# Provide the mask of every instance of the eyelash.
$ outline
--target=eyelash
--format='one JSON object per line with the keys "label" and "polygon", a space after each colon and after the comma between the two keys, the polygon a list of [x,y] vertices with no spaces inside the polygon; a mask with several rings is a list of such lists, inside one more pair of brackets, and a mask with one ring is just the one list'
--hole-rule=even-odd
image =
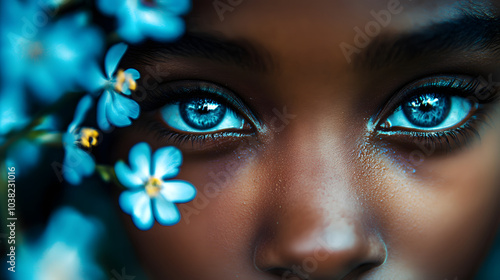
{"label": "eyelash", "polygon": [[[429,132],[417,131],[395,130],[384,130],[381,126],[382,122],[376,124],[376,129],[381,139],[388,138],[386,140],[400,142],[404,144],[410,143],[423,145],[426,147],[430,147],[434,150],[444,151],[448,152],[457,148],[466,147],[473,141],[480,138],[480,134],[478,130],[480,126],[489,124],[489,117],[490,107],[499,100],[498,89],[493,89],[493,91],[487,99],[475,102],[478,106],[467,118],[465,122],[458,127],[449,130]],[[387,106],[382,111],[394,112],[401,105],[403,101],[428,92],[435,91],[451,96],[457,96],[465,98],[472,98],[478,95],[477,93],[489,88],[481,84],[479,80],[470,78],[445,76],[447,77],[436,77],[432,78],[431,82],[416,88],[411,87],[407,88],[401,92],[410,92],[399,97],[396,102],[389,101]],[[390,115],[383,113],[382,121]],[[393,106],[395,102],[397,106]]]}
{"label": "eyelash", "polygon": [[[227,131],[202,134],[192,133],[179,133],[166,127],[163,121],[157,119],[147,122],[147,127],[156,134],[159,141],[166,141],[170,143],[180,145],[189,142],[200,147],[216,145],[219,139],[229,140],[255,135],[255,128],[259,123],[248,107],[236,98],[227,95],[228,90],[212,83],[200,81],[181,81],[169,86],[148,92],[148,97],[140,104],[144,111],[156,111],[163,106],[181,101],[188,98],[198,97],[205,97],[209,94],[214,95],[216,100],[227,105],[235,112],[243,117],[252,127],[251,131],[244,133]],[[478,127],[489,123],[489,108],[499,100],[498,89],[494,89],[487,99],[477,102],[478,105],[464,123],[458,127],[444,131],[425,132],[396,130],[384,130],[379,122],[375,127],[380,140],[386,139],[391,142],[410,143],[424,145],[440,151],[450,151],[454,149],[467,146],[474,140],[480,138]],[[465,98],[470,98],[476,96],[478,92],[488,88],[477,79],[457,76],[436,76],[429,79],[425,79],[407,86],[391,99],[381,111],[382,121],[389,117],[387,112],[391,113],[400,106],[404,100],[432,91],[436,91],[451,96],[459,96]],[[250,114],[252,121],[247,120]],[[420,84],[417,88],[414,84]],[[421,81],[431,81],[426,83]]]}
{"label": "eyelash", "polygon": [[227,89],[212,83],[201,81],[180,81],[174,82],[167,86],[148,92],[148,97],[140,104],[144,111],[158,111],[158,109],[168,104],[175,104],[191,98],[202,97],[207,97],[210,93],[210,97],[217,101],[222,103],[241,116],[252,128],[244,132],[226,131],[207,133],[180,133],[166,127],[164,121],[155,118],[147,124],[149,130],[154,131],[159,141],[168,141],[169,144],[180,145],[191,142],[193,146],[197,144],[200,148],[203,146],[210,146],[210,144],[216,144],[217,140],[222,139],[230,140],[247,136],[255,135],[255,127],[259,125],[257,119],[247,106]]}

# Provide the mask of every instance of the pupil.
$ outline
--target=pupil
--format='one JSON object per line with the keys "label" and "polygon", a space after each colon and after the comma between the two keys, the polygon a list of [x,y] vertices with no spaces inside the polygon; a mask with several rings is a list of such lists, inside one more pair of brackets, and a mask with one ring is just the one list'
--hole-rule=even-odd
{"label": "pupil", "polygon": [[186,101],[180,103],[179,108],[182,119],[190,126],[196,129],[203,130],[207,130],[215,127],[222,122],[226,112],[226,106],[212,99],[206,98],[193,98]]}
{"label": "pupil", "polygon": [[413,97],[403,105],[403,111],[408,120],[414,125],[420,127],[427,127],[427,128],[436,126],[442,123],[447,117],[449,115],[451,104],[450,98],[444,95],[435,93],[428,93]]}
{"label": "pupil", "polygon": [[426,112],[430,112],[428,111],[432,110],[433,106],[430,105],[426,103],[425,103],[421,106],[420,110],[421,108],[421,111]]}

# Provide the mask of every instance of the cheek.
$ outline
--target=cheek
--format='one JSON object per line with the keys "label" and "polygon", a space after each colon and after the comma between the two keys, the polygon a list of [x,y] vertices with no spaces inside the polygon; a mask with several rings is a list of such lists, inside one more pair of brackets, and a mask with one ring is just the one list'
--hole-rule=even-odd
{"label": "cheek", "polygon": [[[194,200],[188,203],[177,205],[182,217],[179,223],[173,226],[167,227],[156,224],[151,230],[145,231],[137,230],[131,221],[130,216],[124,214],[123,218],[140,256],[149,272],[161,279],[167,278],[176,279],[200,279],[200,275],[218,275],[222,272],[228,272],[237,271],[241,273],[253,266],[240,267],[242,263],[248,264],[253,262],[253,248],[256,225],[262,221],[262,208],[256,206],[256,202],[259,198],[258,192],[262,190],[254,183],[257,176],[254,170],[258,168],[255,159],[257,152],[250,144],[244,141],[241,146],[230,152],[216,156],[205,156],[184,154],[184,160],[180,174],[175,178],[191,182],[197,189],[197,194]],[[246,273],[255,273],[253,270]]]}
{"label": "cheek", "polygon": [[[354,183],[350,189],[361,202],[362,209],[373,218],[386,244],[389,253],[385,267],[390,267],[390,271],[402,271],[407,274],[417,270],[436,275],[466,275],[476,266],[472,260],[479,259],[497,225],[500,211],[500,173],[497,168],[500,164],[500,129],[491,129],[482,138],[481,143],[477,142],[470,147],[446,157],[427,157],[414,173],[403,172],[389,159],[367,149],[359,154],[356,171],[350,175]],[[179,224],[171,227],[154,226],[150,231],[138,231],[127,214],[122,216],[141,259],[152,273],[161,277],[192,279],[199,278],[200,274],[214,276],[229,270],[243,272],[254,267],[240,265],[252,263],[254,249],[260,229],[267,225],[276,224],[273,215],[284,210],[277,203],[289,194],[287,189],[271,170],[273,165],[262,160],[261,151],[252,145],[246,143],[233,151],[215,156],[186,155],[178,178],[192,182],[197,188],[197,197],[191,202],[179,205],[182,218]],[[130,146],[139,141],[155,142],[139,134],[135,139],[129,135],[115,147],[120,155],[126,155]],[[301,199],[314,200],[304,195],[314,196],[312,189],[304,193]],[[249,275],[255,272],[246,271]]]}
{"label": "cheek", "polygon": [[379,197],[388,201],[380,203],[375,207],[387,237],[388,246],[393,248],[397,257],[403,256],[407,264],[415,268],[420,267],[432,273],[447,275],[446,271],[458,275],[467,275],[471,272],[484,253],[498,224],[500,209],[500,173],[498,169],[500,163],[499,130],[490,130],[482,136],[481,142],[477,141],[470,147],[443,157],[427,157],[413,173],[392,172],[393,168],[388,168],[386,172],[381,172],[378,177],[385,176],[384,182],[375,187],[376,191],[384,194]]}

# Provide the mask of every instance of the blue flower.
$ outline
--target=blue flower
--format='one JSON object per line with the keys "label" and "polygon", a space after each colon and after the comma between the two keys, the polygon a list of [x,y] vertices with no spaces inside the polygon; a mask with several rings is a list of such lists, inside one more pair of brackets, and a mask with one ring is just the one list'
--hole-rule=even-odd
{"label": "blue flower", "polygon": [[75,113],[74,119],[63,135],[63,143],[65,150],[65,155],[62,170],[62,175],[70,184],[77,185],[81,183],[83,177],[90,176],[95,171],[95,163],[93,157],[87,152],[80,148],[81,147],[89,148],[93,146],[97,145],[98,132],[91,128],[81,128],[79,127],[83,121],[88,111],[93,105],[93,101],[90,95],[86,95],[81,100],[77,106]]}
{"label": "blue flower", "polygon": [[127,49],[127,45],[122,42],[111,47],[107,53],[105,59],[105,66],[106,76],[103,75],[98,65],[92,64],[88,67],[89,71],[83,80],[83,84],[90,92],[97,92],[104,91],[101,96],[97,106],[97,122],[100,128],[106,131],[110,129],[112,125],[119,127],[127,126],[131,124],[131,119],[135,119],[139,116],[140,110],[139,105],[134,101],[124,95],[130,95],[132,90],[136,90],[136,80],[140,78],[140,73],[135,69],[131,68],[124,71],[116,68]]}
{"label": "blue flower", "polygon": [[3,135],[5,135],[12,131],[18,130],[23,128],[29,121],[29,117],[27,113],[26,103],[24,91],[22,89],[20,84],[4,81],[8,83],[3,84],[0,90],[0,145],[3,141],[1,139]]}
{"label": "blue flower", "polygon": [[117,31],[120,36],[128,42],[135,43],[142,41],[147,37],[160,41],[171,41],[183,34],[185,27],[183,20],[180,16],[188,12],[191,5],[189,0],[151,0],[147,1],[141,0],[98,0],[97,5],[101,12],[108,15],[117,17],[119,27]]}
{"label": "blue flower", "polygon": [[182,160],[182,154],[176,147],[164,147],[157,150],[153,155],[153,159],[151,162],[151,149],[147,143],[142,142],[137,144],[130,150],[129,159],[130,168],[122,161],[117,162],[115,166],[116,175],[121,184],[129,189],[121,194],[119,198],[119,204],[125,213],[132,215],[132,220],[139,229],[144,230],[150,229],[154,223],[153,212],[157,221],[163,225],[174,225],[180,221],[180,214],[174,203],[183,203],[193,200],[196,194],[196,190],[194,186],[188,182],[180,180],[165,180],[177,176]]}
{"label": "blue flower", "polygon": [[[27,126],[32,121],[27,113],[25,92],[22,89],[20,84],[7,81],[0,90],[0,146],[6,143],[11,133],[18,132]],[[16,166],[16,174],[23,177],[32,168],[36,166],[42,155],[41,143],[44,140],[26,136],[19,138],[14,142],[5,144],[9,145],[7,149],[5,158],[7,166]],[[40,122],[32,131],[43,130],[50,131],[54,131],[56,127],[55,121],[53,116],[46,116],[35,121]]]}
{"label": "blue flower", "polygon": [[60,279],[105,279],[105,275],[97,265],[93,257],[96,242],[103,231],[103,227],[101,223],[96,220],[85,217],[72,208],[65,207],[57,210],[51,217],[48,225],[43,234],[36,242],[28,243],[21,243],[19,246],[19,254],[16,254],[16,272],[10,274],[15,280]]}
{"label": "blue flower", "polygon": [[39,101],[50,103],[58,99],[64,92],[76,89],[78,79],[84,65],[89,60],[97,57],[102,52],[102,34],[97,28],[89,27],[87,23],[87,18],[83,13],[71,14],[54,22],[50,21],[54,15],[51,6],[47,1],[28,0],[26,1],[1,1],[0,7],[2,11],[0,17],[0,56],[2,77],[4,81],[10,81],[25,85],[37,96]]}
{"label": "blue flower", "polygon": [[7,151],[5,160],[7,166],[16,166],[16,176],[24,176],[28,174],[30,169],[36,167],[41,157],[42,152],[40,144],[36,141],[30,141],[26,139],[21,139],[14,143]]}

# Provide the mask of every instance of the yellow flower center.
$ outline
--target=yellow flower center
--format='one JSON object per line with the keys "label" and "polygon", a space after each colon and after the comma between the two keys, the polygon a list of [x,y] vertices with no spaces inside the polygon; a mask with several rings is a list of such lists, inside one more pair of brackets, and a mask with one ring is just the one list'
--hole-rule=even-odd
{"label": "yellow flower center", "polygon": [[124,86],[131,90],[135,90],[137,86],[136,82],[132,77],[131,75],[127,74],[121,69],[119,69],[117,73],[116,80],[114,87],[117,92],[122,92]]}
{"label": "yellow flower center", "polygon": [[79,139],[78,141],[83,147],[88,148],[92,146],[96,146],[98,143],[98,139],[99,133],[95,129],[89,128],[82,128],[79,133]]}
{"label": "yellow flower center", "polygon": [[161,189],[162,183],[163,182],[159,179],[154,177],[151,177],[148,181],[145,187],[146,193],[152,198],[157,196]]}

